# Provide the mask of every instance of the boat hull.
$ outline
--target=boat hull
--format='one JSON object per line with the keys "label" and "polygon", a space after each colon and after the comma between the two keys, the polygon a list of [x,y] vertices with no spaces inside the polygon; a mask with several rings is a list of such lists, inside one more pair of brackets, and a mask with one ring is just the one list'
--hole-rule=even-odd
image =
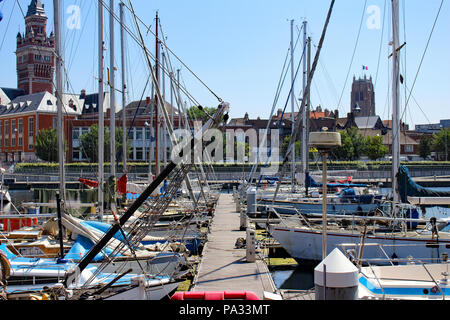
{"label": "boat hull", "polygon": [[[428,238],[421,238],[394,236],[390,233],[373,236],[367,236],[365,240],[365,244],[378,244],[382,246],[386,256],[379,246],[365,246],[363,254],[363,259],[384,259],[391,258],[406,259],[410,256],[419,257],[424,259],[439,260],[444,252],[449,253],[450,240],[439,240],[439,246],[436,245],[436,241],[432,241],[431,236]],[[269,225],[269,232],[292,257],[299,261],[322,261],[322,232],[306,228],[286,227],[279,225]],[[357,233],[327,232],[327,255],[334,249],[343,244],[353,244],[357,245],[361,243],[361,235]]]}
{"label": "boat hull", "polygon": [[[297,212],[291,208],[293,208],[305,214],[321,213],[323,206],[321,200],[317,200],[317,203],[305,202],[276,201],[275,201],[274,205],[278,207],[276,209],[279,214],[294,214]],[[327,214],[335,214],[339,215],[352,214],[356,214],[367,213],[375,210],[380,206],[375,203],[337,203],[327,203]],[[272,201],[264,200],[259,203],[261,204],[268,205],[272,205]]]}

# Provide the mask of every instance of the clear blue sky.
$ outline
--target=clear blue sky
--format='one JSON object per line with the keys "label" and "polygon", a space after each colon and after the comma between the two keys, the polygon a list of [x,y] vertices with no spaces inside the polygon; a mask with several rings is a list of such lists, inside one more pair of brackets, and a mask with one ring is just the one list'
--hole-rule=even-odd
{"label": "clear blue sky", "polygon": [[[331,1],[295,0],[270,1],[266,0],[134,0],[133,4],[140,18],[154,30],[154,16],[158,9],[168,46],[216,93],[231,104],[231,117],[242,117],[247,111],[251,117],[268,118],[290,40],[290,20],[295,19],[296,31],[305,18],[308,22],[308,33],[317,46]],[[343,116],[350,110],[350,92],[353,75],[363,76],[362,65],[368,66],[367,76],[372,76],[375,81],[379,61],[379,68],[376,86],[376,112],[384,119],[390,118],[390,83],[388,79],[391,69],[388,58],[391,35],[390,0],[338,0],[335,5],[312,88],[312,103],[330,109],[338,109]],[[403,120],[412,125],[437,122],[450,117],[450,41],[450,4],[445,1],[421,68],[405,115]],[[82,89],[92,92],[97,91],[97,11],[96,0],[63,0],[62,7],[64,12],[63,27],[66,66],[71,90],[78,92]],[[406,77],[406,84],[411,90],[441,0],[400,0],[400,17],[401,43],[407,43],[402,52],[401,72]],[[24,20],[15,0],[4,0],[0,3],[3,19],[0,23],[0,56],[1,65],[0,87],[16,87],[15,46],[17,31],[24,32]],[[133,40],[128,38],[128,50],[130,99],[140,99],[148,73],[142,53]],[[173,67],[182,69],[182,78],[192,95],[202,104],[208,106],[217,106],[217,100],[200,85],[178,61],[172,59]],[[68,28],[67,23],[74,14],[66,11],[72,4],[80,7],[80,28]],[[49,20],[48,33],[53,29],[53,9],[51,0],[43,0]],[[116,65],[120,73],[119,31],[116,23]],[[286,83],[276,108],[283,108],[287,99],[288,83]],[[348,80],[347,76],[363,13],[361,32]],[[147,45],[154,52],[154,38],[149,32],[145,37]],[[105,11],[105,38],[108,46],[109,38],[107,15]],[[300,96],[302,84],[300,77],[296,84],[295,95]],[[300,45],[295,52],[295,68],[299,62],[301,51]],[[18,0],[25,13],[30,0]],[[131,15],[127,12],[127,24],[135,31]],[[376,11],[366,11],[371,6],[379,9],[380,15],[377,21]],[[401,92],[403,109],[406,98],[403,86]],[[109,51],[104,62],[109,66]],[[381,59],[378,60],[381,42]],[[375,27],[378,20],[381,28]],[[151,95],[148,89],[144,96]]]}

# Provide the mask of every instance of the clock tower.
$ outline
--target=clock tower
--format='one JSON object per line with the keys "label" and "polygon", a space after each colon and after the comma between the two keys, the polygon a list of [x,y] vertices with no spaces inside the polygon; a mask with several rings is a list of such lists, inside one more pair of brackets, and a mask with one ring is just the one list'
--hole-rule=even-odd
{"label": "clock tower", "polygon": [[44,10],[44,6],[40,0],[32,0],[29,6],[25,20],[26,29],[24,34],[17,33],[17,48],[16,52],[17,64],[17,70],[18,88],[24,90],[26,95],[46,91],[53,94],[53,77],[55,65],[55,59],[54,55],[55,41],[53,32],[47,38],[47,17]]}

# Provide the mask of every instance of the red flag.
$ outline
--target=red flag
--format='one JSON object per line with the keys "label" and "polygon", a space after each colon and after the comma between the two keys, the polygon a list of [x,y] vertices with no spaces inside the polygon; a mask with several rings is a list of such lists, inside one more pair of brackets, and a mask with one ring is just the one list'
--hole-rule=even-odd
{"label": "red flag", "polygon": [[98,182],[96,181],[91,180],[82,178],[79,178],[78,181],[92,188],[94,188],[98,187]]}
{"label": "red flag", "polygon": [[122,177],[117,180],[117,186],[116,191],[123,194],[127,192],[126,190],[127,180],[127,176],[125,173]]}

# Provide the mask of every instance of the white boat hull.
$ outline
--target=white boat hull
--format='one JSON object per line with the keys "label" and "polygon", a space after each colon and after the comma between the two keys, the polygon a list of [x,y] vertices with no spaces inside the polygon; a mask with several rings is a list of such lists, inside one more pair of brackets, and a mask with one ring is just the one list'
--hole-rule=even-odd
{"label": "white boat hull", "polygon": [[[365,244],[373,243],[381,245],[389,258],[397,257],[399,259],[406,259],[410,256],[427,259],[440,259],[442,253],[445,252],[449,253],[450,244],[450,240],[439,240],[440,247],[428,245],[437,243],[431,240],[431,236],[419,238],[410,237],[394,236],[390,234],[374,236],[370,235],[365,238]],[[306,260],[318,261],[322,260],[322,232],[315,230],[305,228],[289,227],[278,225],[269,225],[269,232],[292,257],[299,261]],[[361,244],[361,235],[357,233],[353,233],[333,232],[331,231],[327,233],[327,255],[334,249],[343,244]],[[364,250],[363,258],[372,258],[387,259],[378,246],[366,246]]]}

